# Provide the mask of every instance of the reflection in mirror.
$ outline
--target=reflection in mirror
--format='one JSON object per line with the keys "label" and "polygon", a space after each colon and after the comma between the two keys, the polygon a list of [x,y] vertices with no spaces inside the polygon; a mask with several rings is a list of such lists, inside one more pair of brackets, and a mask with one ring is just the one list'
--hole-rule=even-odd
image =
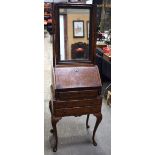
{"label": "reflection in mirror", "polygon": [[61,61],[70,60],[89,60],[89,36],[89,26],[90,10],[88,9],[78,9],[70,8],[68,9],[64,8],[60,8],[59,11],[59,15],[60,39],[60,59]]}

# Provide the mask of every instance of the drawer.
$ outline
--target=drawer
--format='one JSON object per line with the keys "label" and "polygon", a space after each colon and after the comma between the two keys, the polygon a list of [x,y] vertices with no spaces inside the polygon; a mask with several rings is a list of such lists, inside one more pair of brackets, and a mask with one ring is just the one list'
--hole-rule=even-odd
{"label": "drawer", "polygon": [[58,100],[54,100],[53,103],[53,108],[56,109],[65,108],[80,107],[90,106],[101,105],[102,103],[102,98],[100,97],[93,99],[76,100],[62,101]]}
{"label": "drawer", "polygon": [[74,91],[61,92],[57,92],[56,95],[56,99],[61,100],[67,100],[82,99],[89,99],[96,98],[99,94],[99,90],[95,89],[97,90],[88,90]]}
{"label": "drawer", "polygon": [[55,109],[54,111],[54,115],[58,117],[69,116],[79,116],[87,114],[100,113],[101,111],[101,105],[97,105],[95,106],[91,106],[81,107],[69,108]]}

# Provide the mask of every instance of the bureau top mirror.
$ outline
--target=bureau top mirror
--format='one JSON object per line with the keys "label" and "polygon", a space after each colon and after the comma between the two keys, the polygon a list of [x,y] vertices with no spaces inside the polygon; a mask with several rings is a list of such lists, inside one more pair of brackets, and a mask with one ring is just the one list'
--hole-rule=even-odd
{"label": "bureau top mirror", "polygon": [[94,64],[95,56],[95,46],[96,42],[95,35],[96,30],[95,17],[95,9],[94,5],[86,4],[55,4],[54,7],[54,24],[55,22],[54,29],[54,38],[53,36],[54,42],[54,65],[57,64],[55,65],[68,64],[66,65],[73,64],[79,65],[84,64]]}

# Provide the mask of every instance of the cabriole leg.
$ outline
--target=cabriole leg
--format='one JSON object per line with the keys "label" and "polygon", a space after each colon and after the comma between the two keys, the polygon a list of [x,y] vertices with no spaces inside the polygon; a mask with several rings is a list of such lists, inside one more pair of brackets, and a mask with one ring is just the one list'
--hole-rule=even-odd
{"label": "cabriole leg", "polygon": [[53,148],[53,152],[56,152],[57,150],[58,139],[57,134],[57,127],[56,126],[57,122],[62,118],[52,117],[52,122],[53,130],[50,131],[53,133],[53,134],[55,138],[55,143]]}
{"label": "cabriole leg", "polygon": [[90,126],[88,124],[90,114],[87,114],[86,125],[87,130]]}
{"label": "cabriole leg", "polygon": [[102,119],[102,114],[100,113],[98,114],[93,114],[95,115],[97,119],[96,118],[96,123],[94,128],[92,140],[93,140],[93,145],[96,146],[97,146],[97,144],[95,140],[95,134],[98,127]]}

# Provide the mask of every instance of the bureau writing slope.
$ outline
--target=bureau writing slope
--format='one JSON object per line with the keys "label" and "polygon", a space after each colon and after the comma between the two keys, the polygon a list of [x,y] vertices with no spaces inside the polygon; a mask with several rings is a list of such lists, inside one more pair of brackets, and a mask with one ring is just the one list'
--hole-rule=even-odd
{"label": "bureau writing slope", "polygon": [[96,6],[89,4],[64,4],[60,3],[54,5],[54,15],[53,26],[54,30],[53,39],[53,64],[52,79],[53,81],[51,87],[52,98],[49,103],[49,107],[51,112],[51,119],[52,127],[51,131],[53,134],[55,139],[55,143],[53,149],[55,153],[57,150],[57,146],[58,140],[56,123],[63,117],[70,116],[76,116],[87,115],[86,124],[86,128],[89,128],[88,122],[90,113],[96,116],[96,123],[94,128],[92,140],[95,147],[97,144],[94,137],[97,129],[102,119],[101,108],[102,104],[101,91],[101,81],[99,73],[98,68],[95,64],[95,49],[96,39],[95,35],[96,29],[96,21],[95,17],[96,13]]}

